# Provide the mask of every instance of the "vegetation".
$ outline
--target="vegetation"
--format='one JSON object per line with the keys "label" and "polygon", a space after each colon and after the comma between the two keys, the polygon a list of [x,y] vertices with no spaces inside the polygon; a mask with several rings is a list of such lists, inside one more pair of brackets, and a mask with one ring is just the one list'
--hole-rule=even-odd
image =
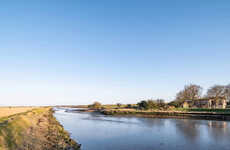
{"label": "vegetation", "polygon": [[206,96],[207,97],[216,97],[214,98],[221,97],[227,97],[225,98],[230,99],[230,84],[226,86],[222,85],[215,85],[208,89]]}
{"label": "vegetation", "polygon": [[200,108],[190,108],[192,109],[186,108],[177,108],[173,110],[177,111],[192,112],[208,112],[223,113],[230,113],[230,109],[214,109]]}
{"label": "vegetation", "polygon": [[101,103],[96,101],[97,102],[95,102],[91,105],[90,105],[87,107],[95,109],[99,109],[103,106],[102,105]]}
{"label": "vegetation", "polygon": [[123,105],[121,103],[117,103],[117,107],[119,108]]}
{"label": "vegetation", "polygon": [[132,108],[132,104],[127,104],[127,107],[125,108]]}
{"label": "vegetation", "polygon": [[29,111],[35,108],[36,107],[0,107],[0,118],[9,116],[20,113],[24,112]]}
{"label": "vegetation", "polygon": [[209,88],[206,94],[203,95],[202,91],[202,87],[198,85],[192,84],[189,85],[185,85],[184,89],[178,92],[175,100],[169,103],[168,104],[168,105],[173,106],[178,108],[181,107],[182,103],[186,100],[196,100],[202,98],[213,98],[218,99],[220,97],[225,97],[227,100],[229,105],[230,99],[230,84],[228,85],[215,85]]}
{"label": "vegetation", "polygon": [[198,85],[192,84],[188,85],[185,85],[184,89],[178,92],[176,96],[176,100],[180,102],[181,101],[183,101],[187,99],[192,100],[198,99],[201,98],[202,94],[202,87]]}
{"label": "vegetation", "polygon": [[[51,108],[45,107],[47,108],[39,108],[35,109],[25,112],[16,114],[6,117],[0,119],[0,149],[7,150],[12,150],[16,149],[25,150],[30,149],[43,150],[47,149],[52,150],[75,149],[77,150],[79,146],[71,139],[70,139],[69,135],[63,128],[56,120],[53,116],[53,112]],[[15,107],[11,109],[16,109]]]}
{"label": "vegetation", "polygon": [[172,108],[181,108],[184,101],[187,100],[194,100],[202,98],[217,97],[226,97],[228,101],[229,106],[230,104],[230,84],[228,85],[215,85],[208,89],[207,93],[204,96],[202,92],[203,88],[199,85],[193,84],[188,84],[190,85],[185,85],[183,89],[176,94],[176,99],[168,103],[161,99],[152,100],[152,99],[147,100],[143,100],[139,102],[136,104],[129,104],[125,105],[125,104],[118,103],[115,105],[103,105],[99,102],[94,102],[94,104],[87,106],[88,108],[99,109],[131,109],[150,110],[172,110]]}
{"label": "vegetation", "polygon": [[159,99],[155,100],[148,100],[146,101],[144,100],[138,103],[137,102],[138,109],[145,110],[147,110],[152,109],[150,110],[157,109],[163,109],[167,108],[167,104],[163,101],[165,100]]}
{"label": "vegetation", "polygon": [[[194,100],[199,99],[203,97],[202,92],[202,87],[198,85],[192,84],[188,85],[185,85],[184,89],[178,92],[175,100],[168,103],[166,103],[163,99],[159,99],[153,100],[154,99],[143,100],[139,102],[136,104],[129,104],[125,105],[125,104],[118,103],[115,105],[102,105],[101,103],[97,102],[96,102],[88,107],[93,108],[105,110],[110,110],[113,112],[131,113],[147,111],[149,112],[152,111],[156,112],[157,111],[169,111],[174,112],[172,111],[192,112],[216,112],[229,113],[229,109],[200,109],[202,108],[196,109],[186,109],[182,108],[182,103],[183,105],[184,100]],[[206,97],[217,96],[215,97],[221,96],[225,96],[227,97],[230,91],[230,85],[226,86],[214,86],[210,88],[205,96]]]}

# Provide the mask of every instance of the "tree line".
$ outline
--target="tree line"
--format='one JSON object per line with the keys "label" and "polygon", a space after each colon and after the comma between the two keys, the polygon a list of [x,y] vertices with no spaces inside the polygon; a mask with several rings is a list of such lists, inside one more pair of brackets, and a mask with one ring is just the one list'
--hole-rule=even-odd
{"label": "tree line", "polygon": [[[164,102],[166,101],[162,99],[155,99],[157,100],[150,99],[146,100],[142,100],[135,105],[129,104],[125,105],[125,106],[120,103],[118,103],[116,104],[117,108],[132,108],[144,110],[163,109],[167,109],[171,106],[176,107],[180,107],[182,103],[186,100],[194,100],[202,98],[214,98],[218,99],[220,97],[226,97],[227,100],[230,101],[230,84],[226,85],[215,85],[209,88],[205,94],[203,94],[203,89],[200,85],[192,84],[188,84],[190,85],[185,85],[183,89],[177,93],[175,99],[172,101],[168,103]],[[93,104],[88,106],[90,108],[99,109],[104,108],[102,104],[99,102],[94,102]]]}
{"label": "tree line", "polygon": [[226,85],[215,85],[209,88],[205,94],[203,94],[203,89],[200,85],[192,84],[188,84],[190,85],[185,85],[184,89],[180,91],[176,94],[176,96],[175,100],[168,104],[171,104],[175,106],[181,105],[179,104],[185,100],[194,100],[202,98],[213,98],[218,99],[220,97],[225,97],[229,102],[230,98],[230,84]]}

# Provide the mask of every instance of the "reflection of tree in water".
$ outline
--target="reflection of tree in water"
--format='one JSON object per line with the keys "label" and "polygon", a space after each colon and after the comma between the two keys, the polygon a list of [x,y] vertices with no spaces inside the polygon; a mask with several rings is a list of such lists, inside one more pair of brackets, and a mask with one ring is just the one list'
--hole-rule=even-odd
{"label": "reflection of tree in water", "polygon": [[230,137],[230,132],[229,128],[230,126],[228,122],[224,121],[209,121],[207,122],[208,128],[208,133],[210,136],[208,137],[211,137],[215,139],[216,140],[220,140],[229,139]]}
{"label": "reflection of tree in water", "polygon": [[[197,120],[191,120],[185,119],[183,120],[175,120],[177,131],[181,133],[187,138],[192,141],[193,141],[200,138],[200,130],[205,131],[207,131],[207,133],[210,138],[214,138],[214,140],[218,140],[229,139],[230,137],[230,132],[229,127],[230,129],[230,125],[228,122],[222,121],[215,121]],[[200,129],[201,126],[205,128]],[[205,130],[206,129],[208,130]]]}
{"label": "reflection of tree in water", "polygon": [[195,120],[182,119],[180,120],[175,120],[177,131],[181,133],[187,138],[192,141],[195,141],[197,137],[199,137],[200,134],[199,131],[200,124]]}

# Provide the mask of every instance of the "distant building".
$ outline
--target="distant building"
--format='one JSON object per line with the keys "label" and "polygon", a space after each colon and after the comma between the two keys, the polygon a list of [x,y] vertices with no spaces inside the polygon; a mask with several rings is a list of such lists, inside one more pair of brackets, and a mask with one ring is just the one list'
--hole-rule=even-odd
{"label": "distant building", "polygon": [[209,98],[205,98],[193,100],[185,100],[182,105],[184,109],[185,108],[212,108],[225,109],[227,105],[227,101],[225,97],[220,97],[216,98],[213,97]]}

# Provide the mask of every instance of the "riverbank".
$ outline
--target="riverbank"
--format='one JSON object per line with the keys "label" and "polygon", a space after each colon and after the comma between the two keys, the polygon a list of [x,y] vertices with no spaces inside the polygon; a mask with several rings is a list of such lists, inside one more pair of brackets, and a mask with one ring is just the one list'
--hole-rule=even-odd
{"label": "riverbank", "polygon": [[105,115],[119,115],[134,116],[138,117],[157,118],[172,118],[191,119],[195,119],[214,120],[221,120],[230,121],[230,112],[228,111],[203,111],[199,110],[195,111],[188,111],[182,110],[184,111],[172,110],[165,111],[157,110],[146,110],[128,109],[103,109],[105,110],[100,110],[101,113]]}
{"label": "riverbank", "polygon": [[[0,150],[26,150],[30,149],[37,150],[79,150],[80,145],[71,139],[69,134],[68,134],[54,117],[53,114],[52,108],[48,107],[37,108],[9,116],[0,118]],[[12,111],[15,108],[11,108]],[[16,113],[16,107],[15,110]]]}
{"label": "riverbank", "polygon": [[96,108],[98,109],[85,107],[83,108],[78,108],[74,107],[75,109],[69,110],[67,111],[74,112],[97,112],[101,113],[105,115],[117,115],[124,116],[122,115],[139,117],[152,118],[169,118],[188,119],[192,119],[211,120],[215,120],[230,121],[230,109],[207,109],[203,108],[189,109],[181,108],[161,109],[144,110],[131,108],[119,107],[119,108],[114,105],[104,105],[100,108]]}

